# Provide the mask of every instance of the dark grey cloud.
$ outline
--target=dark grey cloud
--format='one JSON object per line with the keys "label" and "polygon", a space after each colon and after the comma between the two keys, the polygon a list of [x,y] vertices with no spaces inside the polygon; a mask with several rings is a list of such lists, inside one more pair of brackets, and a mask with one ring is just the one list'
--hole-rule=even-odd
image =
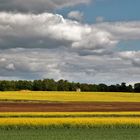
{"label": "dark grey cloud", "polygon": [[133,63],[131,64],[135,67],[140,67],[140,51],[126,51],[124,52],[120,52],[119,54],[121,58],[131,63]]}
{"label": "dark grey cloud", "polygon": [[27,12],[31,12],[38,13],[42,12],[51,11],[58,9],[60,9],[66,7],[74,6],[80,4],[87,4],[91,1],[89,0],[0,0],[0,11],[12,11]]}
{"label": "dark grey cloud", "polygon": [[[113,53],[109,55],[100,55],[102,56],[96,55],[91,55],[81,56],[76,53],[64,48],[54,49],[22,49],[18,48],[18,49],[14,48],[16,49],[11,49],[3,50],[0,54],[0,79],[7,79],[8,76],[10,80],[11,79],[32,79],[49,78],[53,78],[57,80],[63,78],[63,79],[67,79],[71,81],[85,82],[94,83],[98,83],[103,82],[109,84],[115,83],[119,83],[123,81],[128,82],[126,83],[131,82],[131,83],[139,80],[140,78],[140,72],[138,67],[133,65],[131,62],[137,58],[138,53],[136,51],[135,54],[131,59],[126,61],[126,59],[122,58],[122,57],[119,52],[117,53]],[[127,52],[121,52],[124,54],[129,53]],[[130,51],[129,51],[130,54],[132,52]]]}

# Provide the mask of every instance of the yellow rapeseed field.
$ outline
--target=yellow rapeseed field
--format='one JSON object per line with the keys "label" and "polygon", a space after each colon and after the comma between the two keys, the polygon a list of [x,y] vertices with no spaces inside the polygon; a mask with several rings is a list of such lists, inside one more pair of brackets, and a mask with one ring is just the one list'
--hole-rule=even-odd
{"label": "yellow rapeseed field", "polygon": [[0,92],[0,100],[33,100],[37,101],[41,100],[54,102],[53,101],[63,102],[72,101],[93,102],[91,101],[108,102],[140,102],[140,94],[132,93],[117,93],[95,92],[91,93],[87,92],[78,92],[80,93],[74,92],[49,92],[41,91],[37,92],[31,91],[26,92],[24,91],[19,91],[15,92]]}
{"label": "yellow rapeseed field", "polygon": [[[0,127],[7,126],[20,126],[36,126],[34,127],[43,126],[85,126],[89,127],[100,126],[120,126],[120,125],[125,127],[130,126],[136,126],[140,127],[140,112],[45,112],[12,112],[1,112],[0,115]],[[140,94],[132,93],[102,93],[96,92],[92,93],[82,92],[77,93],[75,92],[45,92],[41,91],[39,92],[35,92],[27,91],[29,92],[22,91],[19,91],[15,92],[0,92],[0,100],[3,101],[12,100],[10,101],[24,100],[31,101],[29,102],[36,101],[58,102],[76,101],[79,102],[111,102],[140,102]]]}
{"label": "yellow rapeseed field", "polygon": [[119,118],[112,117],[108,118],[102,118],[98,117],[96,118],[1,118],[0,121],[0,126],[52,126],[50,125],[57,126],[63,126],[67,125],[72,126],[105,126],[117,126],[121,125],[128,126],[140,126],[140,118],[123,117]]}

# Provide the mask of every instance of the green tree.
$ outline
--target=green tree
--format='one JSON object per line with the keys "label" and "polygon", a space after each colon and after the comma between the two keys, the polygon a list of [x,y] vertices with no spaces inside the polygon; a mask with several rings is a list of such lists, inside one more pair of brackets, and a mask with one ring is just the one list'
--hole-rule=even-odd
{"label": "green tree", "polygon": [[139,92],[140,94],[140,83],[136,83],[134,86],[134,90],[135,92]]}
{"label": "green tree", "polygon": [[46,91],[57,91],[57,86],[56,82],[52,79],[44,79],[42,82],[43,90]]}
{"label": "green tree", "polygon": [[70,85],[68,81],[66,80],[59,80],[57,83],[57,87],[58,91],[69,91],[70,87]]}

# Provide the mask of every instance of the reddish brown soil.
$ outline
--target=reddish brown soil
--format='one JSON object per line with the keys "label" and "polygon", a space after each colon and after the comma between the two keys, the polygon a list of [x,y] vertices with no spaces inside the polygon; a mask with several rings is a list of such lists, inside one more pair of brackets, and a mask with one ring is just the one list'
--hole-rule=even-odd
{"label": "reddish brown soil", "polygon": [[67,103],[0,103],[0,112],[89,112],[100,111],[104,112],[115,111],[140,111],[140,103],[134,103],[112,102],[114,103],[106,102],[97,102],[89,103],[69,102]]}

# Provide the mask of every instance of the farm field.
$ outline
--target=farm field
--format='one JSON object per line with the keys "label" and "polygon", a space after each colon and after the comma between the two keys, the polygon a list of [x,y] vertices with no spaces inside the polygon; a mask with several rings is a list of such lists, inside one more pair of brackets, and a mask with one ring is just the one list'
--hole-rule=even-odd
{"label": "farm field", "polygon": [[0,100],[3,101],[23,101],[36,101],[53,102],[140,102],[140,94],[136,93],[118,93],[100,92],[91,92],[93,93],[87,92],[57,92],[39,91],[38,92],[32,91],[19,91],[15,92],[15,91],[13,92],[0,92]]}
{"label": "farm field", "polygon": [[70,118],[69,117],[73,118],[78,117],[140,117],[140,112],[0,112],[0,117],[3,118],[21,118],[25,117],[32,118],[38,118],[36,117],[43,118],[61,118],[66,117]]}
{"label": "farm field", "polygon": [[0,112],[105,112],[116,111],[114,112],[121,111],[140,111],[140,103],[130,102],[64,102],[57,102],[35,103],[29,102],[20,103],[19,101],[15,103],[13,102],[4,102],[0,103]]}
{"label": "farm field", "polygon": [[125,128],[130,127],[134,128],[136,127],[140,127],[140,118],[138,117],[93,117],[95,118],[91,117],[66,117],[68,118],[64,117],[58,118],[57,117],[53,118],[43,118],[37,117],[39,118],[35,118],[29,117],[31,118],[24,117],[18,118],[13,117],[9,118],[1,118],[0,121],[0,127],[10,127],[17,128],[24,127],[35,128],[42,127],[40,128],[53,127],[62,127],[66,128],[68,127],[70,128],[75,127],[79,128],[80,127],[85,127],[89,128],[96,127],[106,127],[104,128],[120,127]]}
{"label": "farm field", "polygon": [[140,111],[140,94],[134,93],[109,93],[103,92],[105,93],[97,92],[93,93],[85,92],[78,92],[80,93],[74,92],[45,92],[41,91],[37,92],[29,91],[18,91],[16,92],[0,92],[0,112],[99,112],[124,111]]}
{"label": "farm field", "polygon": [[6,130],[4,129],[0,130],[0,135],[2,138],[2,140],[139,140],[140,136],[140,129],[138,128],[98,128],[59,128],[55,128],[37,129],[32,129],[24,128],[22,129],[14,129]]}
{"label": "farm field", "polygon": [[107,113],[103,112],[94,112],[90,113],[86,112],[65,112],[61,113],[57,112],[46,113],[36,112],[22,112],[18,113],[10,112],[8,113],[0,113],[0,135],[3,139],[4,140],[20,140],[45,140],[43,139],[51,140],[55,140],[59,139],[64,140],[67,138],[67,140],[119,140],[138,140],[140,136],[140,112],[111,112]]}
{"label": "farm field", "polygon": [[140,135],[140,94],[126,93],[104,93],[68,92],[42,92],[18,91],[16,92],[0,92],[0,136],[2,136],[4,140],[6,140],[10,138],[16,140],[21,139],[25,140],[30,140],[34,139],[41,140],[47,139],[48,140],[55,140],[59,139],[64,140],[67,136],[67,140],[95,140],[126,140],[133,140],[133,139],[137,140]]}

